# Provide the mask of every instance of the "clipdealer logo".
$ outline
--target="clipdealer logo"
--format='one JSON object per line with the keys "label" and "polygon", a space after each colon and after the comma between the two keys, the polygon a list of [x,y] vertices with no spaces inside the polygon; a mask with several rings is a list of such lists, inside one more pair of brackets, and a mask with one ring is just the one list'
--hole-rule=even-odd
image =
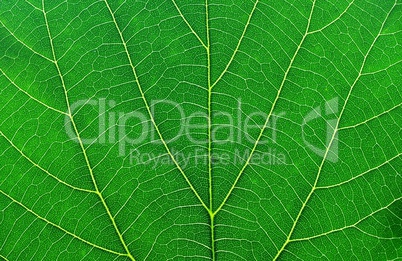
{"label": "clipdealer logo", "polygon": [[[79,100],[72,104],[70,108],[73,115],[88,106],[98,113],[97,117],[98,125],[97,133],[93,133],[90,137],[79,137],[84,145],[99,144],[118,144],[119,156],[123,157],[134,150],[138,152],[137,147],[141,144],[148,142],[153,144],[161,142],[153,124],[145,109],[132,111],[115,111],[116,101],[103,98],[99,99]],[[339,144],[337,130],[335,130],[338,121],[336,115],[339,109],[339,98],[332,98],[322,106],[318,106],[311,110],[303,119],[301,125],[302,141],[309,150],[328,161],[336,163],[339,158]],[[249,134],[262,129],[262,124],[256,124],[269,116],[265,112],[257,111],[244,115],[241,99],[238,99],[236,115],[226,112],[214,112],[213,117],[222,119],[227,123],[215,126],[211,132],[211,139],[216,144],[234,143],[244,145],[257,143],[255,136]],[[176,113],[176,121],[180,123],[174,136],[164,141],[168,144],[184,139],[194,145],[207,145],[208,139],[199,139],[199,135],[195,135],[193,129],[208,129],[207,112],[197,111],[187,115],[182,105],[170,100],[153,100],[150,104],[150,111],[153,117],[157,111],[168,111]],[[270,132],[264,136],[269,137],[258,141],[258,145],[277,145],[277,121],[286,115],[285,111],[277,114],[272,114],[267,126]],[[306,134],[310,124],[321,121],[325,130],[325,144],[319,145]],[[70,117],[65,116],[65,129],[69,139],[79,142]],[[270,154],[280,154],[281,162],[285,161],[285,155],[269,146]],[[222,138],[218,133],[222,131],[228,135]],[[320,138],[316,134],[313,138]],[[183,155],[179,157],[185,158],[187,156]],[[147,157],[152,159],[152,154]],[[205,119],[201,123],[199,119]],[[137,129],[132,131],[133,126]],[[145,155],[140,157],[146,159]]]}
{"label": "clipdealer logo", "polygon": [[[98,125],[97,132],[85,137],[80,136],[80,140],[84,145],[99,144],[114,144],[118,143],[119,151],[119,156],[126,156],[128,149],[136,148],[140,145],[148,142],[154,144],[161,143],[161,140],[145,108],[134,110],[136,111],[116,111],[116,102],[112,100],[108,101],[104,98],[99,99],[79,100],[73,103],[70,108],[73,115],[88,107],[93,111],[97,111],[98,114],[96,118]],[[236,143],[244,145],[257,143],[256,138],[252,133],[257,133],[263,128],[263,124],[268,116],[265,112],[255,111],[245,115],[242,100],[238,98],[237,111],[236,115],[227,112],[221,111],[214,112],[212,117],[225,123],[217,124],[211,129],[211,140],[216,144]],[[179,140],[184,140],[190,144],[197,145],[204,145],[208,144],[208,139],[199,135],[193,130],[208,129],[208,116],[206,111],[192,111],[188,115],[182,104],[169,100],[152,100],[150,103],[150,111],[154,119],[156,112],[167,111],[174,113],[177,124],[173,134],[169,137],[164,139],[165,144],[169,144]],[[277,121],[287,113],[282,112],[278,114],[272,114],[266,128],[271,132],[266,134],[269,138],[259,140],[258,145],[271,144],[275,144],[277,137]],[[79,142],[77,135],[74,130],[70,116],[65,116],[65,129],[67,134],[70,139]],[[226,134],[222,138],[222,133]],[[135,127],[135,131],[131,130]]]}

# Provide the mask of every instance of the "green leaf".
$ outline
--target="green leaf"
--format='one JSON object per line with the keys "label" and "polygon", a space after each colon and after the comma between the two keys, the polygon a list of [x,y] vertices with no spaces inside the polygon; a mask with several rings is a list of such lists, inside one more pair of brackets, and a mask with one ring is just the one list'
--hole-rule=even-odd
{"label": "green leaf", "polygon": [[338,260],[396,260],[402,258],[402,5],[400,0],[278,1],[256,0],[239,1],[185,0],[148,1],[116,0],[84,1],[4,0],[0,5],[0,257],[6,260]]}

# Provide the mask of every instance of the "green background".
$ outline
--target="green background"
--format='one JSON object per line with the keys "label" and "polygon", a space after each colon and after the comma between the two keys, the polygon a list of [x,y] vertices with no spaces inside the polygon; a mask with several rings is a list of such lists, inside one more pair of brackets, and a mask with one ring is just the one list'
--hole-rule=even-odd
{"label": "green background", "polygon": [[[11,260],[312,260],[393,260],[402,258],[402,1],[293,1],[168,0],[160,1],[78,1],[2,0],[0,7],[0,258]],[[146,162],[133,162],[131,150],[154,158],[167,158],[168,164],[150,165]],[[255,155],[279,153],[286,159],[276,164],[253,160]],[[258,112],[266,115],[249,118],[254,128],[247,130],[240,126],[251,114]],[[142,143],[122,145],[122,140],[139,137],[145,132]],[[212,155],[227,155],[230,164],[217,164]],[[312,112],[322,115],[303,126],[303,119]],[[87,105],[71,109],[76,102],[94,100],[97,106]],[[174,157],[175,153],[192,156],[195,151],[205,159]],[[325,152],[317,156],[306,141]],[[70,139],[65,129],[70,127],[77,139]],[[338,106],[326,110],[325,104],[332,100]],[[233,142],[217,142],[212,134],[220,141],[235,135]],[[145,117],[124,119],[132,112]],[[233,158],[248,152],[250,156],[237,161]],[[103,100],[107,106],[102,113],[98,106]],[[191,129],[177,136],[183,126]],[[83,142],[98,136],[98,142]],[[100,130],[103,119],[108,124]],[[176,106],[185,112],[184,119]],[[230,114],[232,121],[221,115]],[[199,142],[190,142],[189,135]],[[328,128],[327,121],[335,123]]]}

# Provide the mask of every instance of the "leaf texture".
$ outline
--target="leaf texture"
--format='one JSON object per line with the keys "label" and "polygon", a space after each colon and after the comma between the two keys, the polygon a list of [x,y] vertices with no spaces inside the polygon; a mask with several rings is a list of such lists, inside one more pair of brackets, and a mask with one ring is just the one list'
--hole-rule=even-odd
{"label": "leaf texture", "polygon": [[338,0],[281,1],[253,0],[242,1],[184,0],[145,1],[123,0],[78,1],[9,0],[0,2],[0,256],[5,260],[385,260],[402,259],[402,1]]}

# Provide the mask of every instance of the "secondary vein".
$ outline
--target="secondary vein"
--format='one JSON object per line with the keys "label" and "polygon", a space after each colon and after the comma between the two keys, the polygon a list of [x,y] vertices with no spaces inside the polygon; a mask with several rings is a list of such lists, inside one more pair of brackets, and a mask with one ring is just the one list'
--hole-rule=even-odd
{"label": "secondary vein", "polygon": [[241,44],[244,38],[251,21],[251,19],[256,10],[259,0],[256,0],[247,21],[241,36],[240,36],[239,40],[231,57],[229,61],[224,69],[217,79],[212,83],[211,88],[215,87],[216,85],[222,78],[228,70],[234,59],[236,55],[239,50]]}
{"label": "secondary vein", "polygon": [[[295,242],[306,241],[310,240],[329,235],[333,233],[345,230],[345,229],[354,228],[358,230],[363,233],[365,233],[361,229],[357,227],[357,226],[365,220],[379,212],[389,208],[391,205],[398,201],[402,199],[402,197],[400,197],[395,199],[391,202],[385,206],[376,210],[369,214],[365,216],[356,222],[350,225],[349,225],[319,234],[303,238],[290,239],[290,242]],[[389,238],[381,238],[384,239],[391,239]]]}
{"label": "secondary vein", "polygon": [[17,85],[0,67],[0,73],[15,87],[20,91],[33,100],[47,108],[56,112],[63,115],[67,116],[69,115],[65,112],[51,106],[45,103],[34,97],[26,91]]}
{"label": "secondary vein", "polygon": [[181,16],[183,20],[191,31],[195,36],[197,39],[205,49],[208,49],[208,47],[199,36],[195,31],[188,21],[184,16],[177,4],[175,0],[172,0],[173,3],[180,16]]}
{"label": "secondary vein", "polygon": [[332,135],[328,145],[326,149],[322,159],[313,185],[310,191],[302,205],[301,209],[299,211],[297,216],[293,223],[292,227],[284,243],[275,256],[273,261],[277,260],[287,245],[291,241],[291,237],[300,218],[304,210],[311,198],[317,187],[318,182],[325,162],[328,154],[338,132],[340,121],[344,113],[347,104],[354,88],[357,83],[362,75],[366,62],[367,58],[371,51],[381,34],[381,32],[390,14],[396,5],[396,1],[382,24],[378,34],[377,34],[368,50],[364,56],[362,64],[358,72],[358,74],[355,80],[352,84],[348,93],[345,100],[344,105],[343,105],[338,118]]}
{"label": "secondary vein", "polygon": [[61,227],[61,226],[54,223],[39,215],[31,209],[12,197],[8,195],[4,191],[0,190],[0,194],[4,195],[6,197],[14,203],[15,203],[26,210],[28,212],[32,214],[37,218],[47,223],[69,235],[85,243],[86,244],[101,250],[120,256],[126,256],[127,254],[114,251],[95,244],[88,241]]}
{"label": "secondary vein", "polygon": [[293,66],[294,61],[298,53],[308,34],[309,29],[310,25],[310,22],[314,8],[315,0],[314,1],[313,6],[310,13],[307,24],[305,32],[293,56],[290,61],[289,65],[285,73],[280,86],[277,93],[267,117],[263,126],[261,129],[256,141],[254,144],[252,149],[244,165],[237,176],[232,186],[222,202],[219,207],[215,210],[215,214],[219,212],[222,208],[230,196],[240,179],[240,178],[249,164],[256,149],[271,118],[274,110],[275,109],[290,71]]}
{"label": "secondary vein", "polygon": [[158,135],[158,136],[172,161],[176,167],[182,175],[192,191],[200,202],[203,207],[207,210],[209,209],[198,193],[185,173],[178,163],[168,146],[162,135],[158,126],[155,121],[154,117],[152,113],[144,92],[140,83],[138,75],[136,69],[129,53],[126,41],[120,28],[118,24],[107,0],[104,0],[105,3],[113,20],[113,22],[119,35],[120,39],[122,43],[133,74],[138,88],[141,94],[141,97],[145,105],[147,112],[154,127]]}
{"label": "secondary vein", "polygon": [[131,260],[136,261],[130,252],[125,241],[107,204],[103,196],[98,187],[90,162],[81,138],[71,110],[68,93],[63,75],[59,66],[55,51],[52,35],[50,29],[49,23],[45,9],[45,5],[44,0],[42,0],[42,9],[44,16],[46,27],[48,33],[51,49],[54,62],[56,68],[63,87],[65,99],[66,104],[68,108],[68,114],[79,144],[81,149],[88,169],[96,192],[106,211],[108,216],[111,221],[116,232],[124,248],[127,253],[127,255]]}
{"label": "secondary vein", "polygon": [[35,162],[30,158],[19,148],[14,144],[12,140],[7,137],[1,130],[0,132],[0,136],[3,136],[15,150],[19,152],[21,156],[27,160],[34,166],[39,169],[58,182],[74,190],[90,193],[96,193],[96,191],[92,190],[90,190],[74,186],[62,180],[56,176],[52,174],[47,170],[42,167],[37,163]]}

